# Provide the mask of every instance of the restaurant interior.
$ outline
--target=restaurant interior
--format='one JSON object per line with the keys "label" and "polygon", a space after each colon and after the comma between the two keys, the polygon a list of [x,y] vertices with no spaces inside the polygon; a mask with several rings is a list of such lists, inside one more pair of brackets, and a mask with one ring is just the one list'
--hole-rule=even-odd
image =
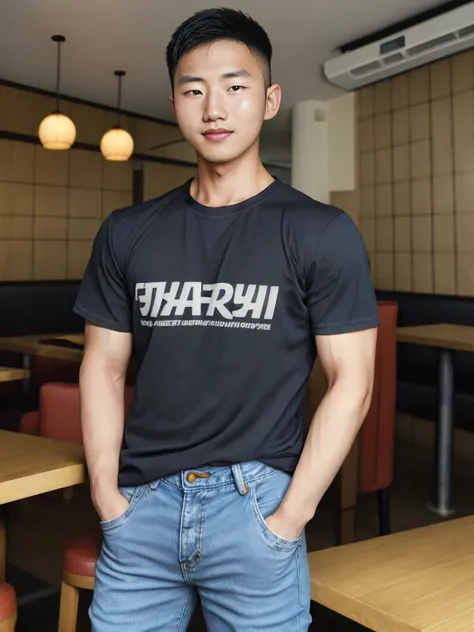
{"label": "restaurant interior", "polygon": [[[357,223],[369,253],[380,318],[372,403],[356,442],[306,531],[311,572],[313,630],[336,632],[474,632],[474,388],[474,37],[470,46],[334,96],[351,99],[353,137],[343,146],[354,150],[344,169],[353,169],[353,187],[328,188],[328,200],[348,213]],[[100,545],[100,526],[89,496],[79,416],[79,369],[84,349],[84,322],[71,309],[99,227],[111,211],[160,196],[196,175],[196,158],[170,114],[154,115],[130,94],[134,90],[147,91],[147,84],[128,83],[134,70],[116,71],[127,66],[127,55],[116,49],[117,65],[95,63],[108,77],[108,92],[102,101],[84,97],[89,88],[70,90],[73,63],[68,63],[68,47],[78,47],[73,26],[64,17],[71,5],[48,0],[47,20],[29,12],[33,4],[8,0],[0,4],[0,25],[15,32],[0,47],[0,58],[22,54],[11,44],[24,27],[33,32],[50,65],[36,82],[7,71],[8,62],[0,61],[0,632],[87,632],[90,628],[87,612],[94,586],[94,571]],[[270,173],[304,190],[296,165],[302,164],[296,132],[291,143],[291,108],[297,109],[297,99],[287,105],[289,131],[270,127],[262,140],[262,159]],[[460,7],[471,9],[470,35],[474,34],[473,2],[423,2],[422,18],[407,1],[396,19],[427,24]],[[306,389],[309,420],[328,387],[317,360]],[[353,39],[393,26],[396,17],[374,0],[375,23],[353,34]],[[227,4],[251,12],[264,24],[268,11],[237,0]],[[121,0],[114,9],[123,30],[132,2]],[[135,369],[132,358],[127,379],[127,406],[133,397]],[[332,2],[335,21],[347,23],[344,2]],[[170,24],[210,3],[193,1]],[[167,73],[162,59],[148,69],[147,82],[152,83],[155,72]],[[206,630],[199,610],[189,628],[193,632]],[[317,14],[331,4],[320,0],[304,10]],[[89,23],[103,10],[87,1]],[[148,20],[160,16],[147,2]],[[300,101],[321,97],[302,91]],[[162,50],[168,34],[160,32]]]}

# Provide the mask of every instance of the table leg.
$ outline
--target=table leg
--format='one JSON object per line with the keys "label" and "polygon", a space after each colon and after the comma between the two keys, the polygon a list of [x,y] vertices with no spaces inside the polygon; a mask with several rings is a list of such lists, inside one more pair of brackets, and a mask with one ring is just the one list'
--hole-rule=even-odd
{"label": "table leg", "polygon": [[439,359],[439,390],[438,417],[436,431],[435,458],[435,480],[434,501],[428,504],[430,510],[444,517],[451,515],[454,511],[452,505],[452,471],[454,435],[453,422],[454,379],[453,350],[441,349]]}
{"label": "table leg", "polygon": [[7,546],[6,537],[6,512],[4,511],[4,507],[0,506],[0,580],[4,580],[6,573],[6,544]]}
{"label": "table leg", "polygon": [[[31,361],[31,355],[27,353],[24,353],[22,359],[22,365],[24,369],[30,371]],[[22,380],[22,387],[23,395],[28,395],[30,390],[30,377],[28,377]]]}

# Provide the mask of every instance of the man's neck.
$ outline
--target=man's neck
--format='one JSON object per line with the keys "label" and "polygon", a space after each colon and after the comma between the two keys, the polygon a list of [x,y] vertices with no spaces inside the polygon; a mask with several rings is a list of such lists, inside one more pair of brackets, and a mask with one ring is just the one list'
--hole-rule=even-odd
{"label": "man's neck", "polygon": [[249,155],[232,162],[222,164],[210,163],[198,157],[198,175],[191,184],[191,196],[200,203],[207,206],[221,207],[239,203],[256,195],[272,183],[274,179],[265,168],[258,157],[252,159]]}

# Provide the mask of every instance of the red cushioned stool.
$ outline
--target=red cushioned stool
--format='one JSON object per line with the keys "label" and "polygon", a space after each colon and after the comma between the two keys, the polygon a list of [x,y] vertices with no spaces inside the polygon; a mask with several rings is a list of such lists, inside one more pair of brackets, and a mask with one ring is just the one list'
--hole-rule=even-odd
{"label": "red cushioned stool", "polygon": [[[49,438],[80,444],[82,443],[82,435],[80,415],[80,400],[79,385],[70,383],[51,383],[42,385],[40,393],[40,409],[23,416],[21,430]],[[59,632],[76,632],[79,595],[79,589],[93,590],[95,566],[100,551],[101,539],[100,528],[97,533],[73,540],[66,547],[63,554],[63,567],[59,622]],[[133,401],[134,389],[126,385],[124,395],[125,413],[129,409]]]}
{"label": "red cushioned stool", "polygon": [[14,589],[7,583],[1,580],[0,581],[0,632],[14,632],[17,616],[17,612],[16,597]]}
{"label": "red cushioned stool", "polygon": [[95,567],[100,551],[100,534],[95,537],[86,537],[78,538],[70,542],[65,548],[63,556],[63,569],[58,632],[76,632],[79,596],[79,589],[94,590],[94,582]]}

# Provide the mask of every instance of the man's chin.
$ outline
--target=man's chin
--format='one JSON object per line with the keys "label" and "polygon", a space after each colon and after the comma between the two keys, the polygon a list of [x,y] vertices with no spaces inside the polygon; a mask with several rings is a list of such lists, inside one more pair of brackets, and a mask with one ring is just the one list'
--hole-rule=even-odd
{"label": "man's chin", "polygon": [[210,165],[225,165],[233,162],[252,152],[255,147],[258,155],[258,140],[247,147],[238,146],[235,142],[234,134],[230,138],[218,143],[211,143],[210,141],[198,142],[193,145],[199,159]]}
{"label": "man's chin", "polygon": [[226,164],[232,162],[238,158],[240,154],[234,151],[227,151],[223,150],[217,151],[202,151],[204,152],[197,151],[199,158],[203,160],[207,163],[217,165],[222,164]]}

